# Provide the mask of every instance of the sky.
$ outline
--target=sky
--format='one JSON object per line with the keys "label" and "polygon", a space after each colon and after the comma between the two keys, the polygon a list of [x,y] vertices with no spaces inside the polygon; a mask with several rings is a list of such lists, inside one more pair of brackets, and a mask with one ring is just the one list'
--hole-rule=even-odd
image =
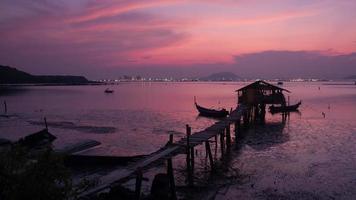
{"label": "sky", "polygon": [[356,1],[351,0],[190,0],[67,0],[0,0],[0,65],[9,65],[34,74],[69,74],[84,75],[92,79],[111,78],[126,74],[148,76],[162,76],[183,77],[204,76],[214,72],[231,71],[242,77],[261,78],[295,78],[299,77],[338,78],[356,74]]}

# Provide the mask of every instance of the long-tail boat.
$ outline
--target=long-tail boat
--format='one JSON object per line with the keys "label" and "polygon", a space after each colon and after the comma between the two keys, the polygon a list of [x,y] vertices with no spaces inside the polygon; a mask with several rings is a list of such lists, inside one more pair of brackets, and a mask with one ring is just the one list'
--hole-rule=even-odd
{"label": "long-tail boat", "polygon": [[230,113],[225,109],[224,108],[220,110],[206,108],[201,106],[197,104],[196,100],[194,97],[194,102],[197,109],[200,115],[203,116],[217,118],[221,118],[225,117]]}
{"label": "long-tail boat", "polygon": [[301,105],[301,101],[300,100],[297,104],[285,106],[275,106],[273,105],[269,107],[270,112],[273,113],[284,112],[288,112],[297,111],[300,105]]}

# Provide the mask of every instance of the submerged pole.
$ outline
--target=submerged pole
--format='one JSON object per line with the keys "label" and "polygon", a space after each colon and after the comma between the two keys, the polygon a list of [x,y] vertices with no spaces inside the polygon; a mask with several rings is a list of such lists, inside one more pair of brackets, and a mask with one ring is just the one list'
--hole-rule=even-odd
{"label": "submerged pole", "polygon": [[226,138],[227,150],[230,150],[231,144],[231,138],[230,129],[230,125],[228,125],[228,127],[226,129]]}
{"label": "submerged pole", "polygon": [[169,140],[168,144],[171,144],[169,145],[173,144],[173,136],[172,132],[169,136]]}
{"label": "submerged pole", "polygon": [[191,154],[190,142],[191,128],[187,123],[186,128],[186,132],[187,136],[186,151],[187,156],[186,157],[186,162],[188,178],[188,185],[193,185],[192,168],[192,166],[191,155],[195,153],[194,152]]}
{"label": "submerged pole", "polygon": [[4,102],[4,113],[6,116],[7,112],[7,104],[5,100]]}
{"label": "submerged pole", "polygon": [[190,141],[191,129],[187,123],[186,128],[186,158],[187,170],[190,171],[190,150],[189,145],[190,147]]}
{"label": "submerged pole", "polygon": [[171,200],[175,200],[177,199],[176,194],[176,190],[174,176],[172,160],[172,158],[168,158],[167,161],[167,172],[169,179],[170,196],[170,198]]}
{"label": "submerged pole", "polygon": [[222,159],[224,156],[225,142],[224,136],[224,132],[223,130],[220,134],[220,141],[221,153]]}
{"label": "submerged pole", "polygon": [[45,128],[48,129],[48,127],[46,117],[44,117]]}
{"label": "submerged pole", "polygon": [[190,164],[191,168],[192,174],[194,173],[194,166],[195,158],[194,151],[194,147],[191,147],[190,151],[191,157],[191,166]]}
{"label": "submerged pole", "polygon": [[210,164],[212,171],[214,168],[214,164],[213,157],[212,155],[210,146],[209,141],[206,141],[205,144],[207,156],[208,156]]}

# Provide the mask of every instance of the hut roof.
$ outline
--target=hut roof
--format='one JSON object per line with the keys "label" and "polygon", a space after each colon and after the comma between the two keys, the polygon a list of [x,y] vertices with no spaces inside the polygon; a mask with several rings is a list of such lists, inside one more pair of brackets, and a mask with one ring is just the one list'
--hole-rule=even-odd
{"label": "hut roof", "polygon": [[290,93],[290,91],[280,87],[274,85],[261,80],[257,81],[241,88],[237,90],[236,91],[236,92],[248,89],[253,89],[270,90],[280,90],[285,91]]}

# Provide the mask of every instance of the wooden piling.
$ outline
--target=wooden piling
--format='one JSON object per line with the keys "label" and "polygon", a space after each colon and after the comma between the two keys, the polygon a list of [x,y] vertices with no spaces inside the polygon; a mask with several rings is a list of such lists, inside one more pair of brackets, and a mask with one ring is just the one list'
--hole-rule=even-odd
{"label": "wooden piling", "polygon": [[248,116],[249,109],[243,116],[243,125],[246,130],[248,126],[248,119],[249,121]]}
{"label": "wooden piling", "polygon": [[7,104],[5,100],[4,103],[4,114],[7,115]]}
{"label": "wooden piling", "polygon": [[190,143],[191,127],[188,125],[186,125],[186,131],[187,137],[186,135],[187,140],[186,147],[186,163],[187,167],[188,181],[188,185],[193,185],[193,177],[191,156],[194,156],[194,151],[190,151],[192,150],[190,147]]}
{"label": "wooden piling", "polygon": [[215,141],[214,139],[215,143],[214,152],[214,158],[216,159],[217,158],[218,144],[218,137],[216,134],[214,137]]}
{"label": "wooden piling", "polygon": [[194,147],[191,147],[190,152],[191,156],[190,157],[191,165],[190,163],[192,173],[194,173],[194,164],[195,160]]}
{"label": "wooden piling", "polygon": [[173,144],[173,136],[172,132],[169,136],[169,139],[168,144],[171,144],[169,145]]}
{"label": "wooden piling", "polygon": [[206,141],[205,144],[207,156],[208,156],[211,168],[212,169],[214,169],[214,163],[212,154],[210,146],[209,141]]}
{"label": "wooden piling", "polygon": [[239,118],[235,123],[235,142],[239,140],[240,139],[241,131],[241,119]]}
{"label": "wooden piling", "polygon": [[228,151],[230,149],[231,145],[231,136],[230,129],[230,125],[228,125],[228,127],[226,129],[226,142],[227,146],[226,144]]}
{"label": "wooden piling", "polygon": [[223,130],[220,134],[220,143],[221,153],[221,157],[224,157],[225,145],[224,132]]}
{"label": "wooden piling", "polygon": [[191,128],[188,126],[190,125],[186,125],[186,159],[187,169],[189,172],[190,168],[190,142]]}
{"label": "wooden piling", "polygon": [[167,172],[169,179],[170,196],[170,200],[175,200],[177,199],[176,194],[176,190],[174,176],[172,160],[172,158],[168,158],[170,159],[167,159]]}
{"label": "wooden piling", "polygon": [[138,200],[140,199],[141,194],[141,190],[143,175],[141,170],[140,169],[136,171],[136,177],[135,192],[135,199]]}
{"label": "wooden piling", "polygon": [[45,128],[48,129],[48,127],[46,117],[44,117]]}

